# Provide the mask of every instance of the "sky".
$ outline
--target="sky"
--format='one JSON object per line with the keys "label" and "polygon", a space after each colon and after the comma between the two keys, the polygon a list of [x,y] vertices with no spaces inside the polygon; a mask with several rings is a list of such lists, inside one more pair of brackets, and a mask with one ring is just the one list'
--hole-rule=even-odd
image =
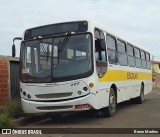
{"label": "sky", "polygon": [[[160,0],[0,0],[0,55],[4,55],[11,56],[12,41],[14,37],[22,37],[24,30],[30,28],[38,26],[60,22],[77,20],[90,19],[94,20],[105,26],[110,30],[118,34],[122,37],[126,38],[136,43],[148,51],[154,56],[154,60],[160,60]],[[16,46],[17,56],[19,56],[19,52],[20,42],[15,42]]]}

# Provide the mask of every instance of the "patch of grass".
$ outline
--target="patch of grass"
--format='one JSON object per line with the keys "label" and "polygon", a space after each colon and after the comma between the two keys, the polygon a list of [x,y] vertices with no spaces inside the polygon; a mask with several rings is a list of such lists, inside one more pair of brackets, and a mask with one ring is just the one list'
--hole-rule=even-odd
{"label": "patch of grass", "polygon": [[0,128],[14,128],[15,127],[15,123],[5,114],[0,114]]}
{"label": "patch of grass", "polygon": [[4,112],[4,107],[3,109],[0,105],[0,114],[3,114]]}
{"label": "patch of grass", "polygon": [[9,117],[14,118],[19,118],[25,116],[25,113],[23,112],[20,100],[16,100],[14,101],[10,101],[7,106],[6,110],[6,114],[7,113]]}
{"label": "patch of grass", "polygon": [[16,123],[15,120],[12,119],[19,118],[27,115],[23,112],[21,104],[21,101],[19,100],[13,100],[11,101],[6,105],[2,107],[1,105],[0,108],[0,128],[14,128],[16,127]]}

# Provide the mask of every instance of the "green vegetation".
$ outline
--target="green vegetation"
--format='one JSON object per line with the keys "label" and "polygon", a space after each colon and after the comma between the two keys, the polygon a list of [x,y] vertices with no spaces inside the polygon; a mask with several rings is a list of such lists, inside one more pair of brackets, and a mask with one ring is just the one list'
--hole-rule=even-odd
{"label": "green vegetation", "polygon": [[1,106],[0,109],[0,114],[4,113],[4,110]]}
{"label": "green vegetation", "polygon": [[18,118],[25,116],[25,115],[22,109],[20,100],[16,100],[14,101],[10,101],[6,106],[2,107],[0,107],[0,128],[12,128],[16,127],[16,125],[14,121],[13,120],[13,119]]}
{"label": "green vegetation", "polygon": [[0,114],[0,128],[14,128],[15,126],[15,124],[12,119],[11,119],[5,114]]}
{"label": "green vegetation", "polygon": [[16,100],[14,101],[10,101],[7,106],[6,109],[7,115],[12,118],[19,118],[25,116],[24,112],[23,112],[20,100]]}

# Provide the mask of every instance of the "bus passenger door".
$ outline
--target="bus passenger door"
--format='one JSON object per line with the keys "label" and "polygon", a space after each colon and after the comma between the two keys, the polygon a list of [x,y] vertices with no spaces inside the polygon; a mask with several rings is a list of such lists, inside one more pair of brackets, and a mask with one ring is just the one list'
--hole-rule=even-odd
{"label": "bus passenger door", "polygon": [[101,78],[106,74],[107,68],[107,63],[106,48],[105,37],[103,32],[97,29],[95,31],[95,52],[96,64],[98,77]]}
{"label": "bus passenger door", "polygon": [[[107,69],[107,64],[106,47],[105,38],[104,34],[101,30],[97,29],[95,29],[95,55],[96,63],[96,67],[98,78],[99,79],[100,79],[105,76]],[[105,79],[103,82],[99,82],[98,85],[99,91],[97,95],[98,97],[98,101],[99,107],[106,106],[107,104],[107,94],[106,89],[107,91],[107,85]],[[102,90],[102,89],[100,88],[104,87],[106,88]]]}

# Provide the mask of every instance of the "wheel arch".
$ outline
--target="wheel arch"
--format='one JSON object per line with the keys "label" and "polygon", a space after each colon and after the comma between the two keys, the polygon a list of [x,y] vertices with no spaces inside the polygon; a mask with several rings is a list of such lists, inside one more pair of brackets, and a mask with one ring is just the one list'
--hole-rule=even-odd
{"label": "wheel arch", "polygon": [[142,80],[141,84],[144,88],[144,82]]}
{"label": "wheel arch", "polygon": [[145,90],[144,83],[142,80],[141,85],[141,89],[143,85],[143,91],[145,94]]}

